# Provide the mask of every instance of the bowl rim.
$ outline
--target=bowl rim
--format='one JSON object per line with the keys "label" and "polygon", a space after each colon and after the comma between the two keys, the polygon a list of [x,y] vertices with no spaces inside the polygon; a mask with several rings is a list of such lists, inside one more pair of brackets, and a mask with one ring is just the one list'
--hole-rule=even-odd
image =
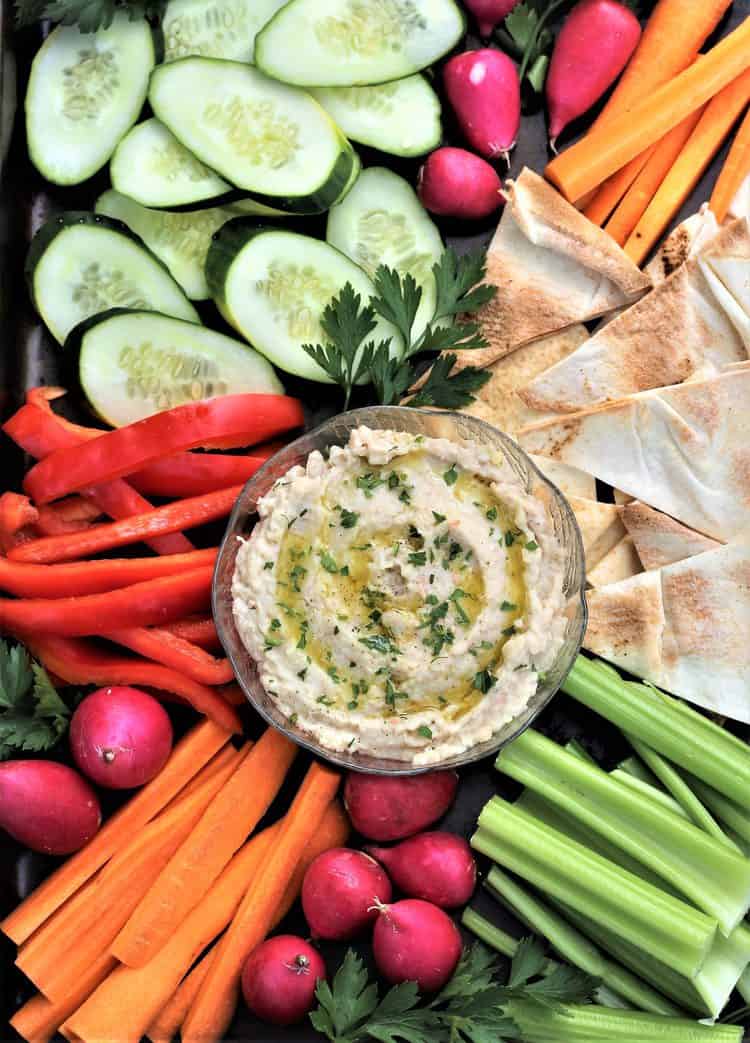
{"label": "bowl rim", "polygon": [[[338,767],[364,774],[412,776],[438,770],[452,770],[493,756],[527,729],[547,706],[563,685],[581,649],[588,622],[585,559],[582,536],[575,514],[565,495],[540,469],[526,451],[510,436],[481,418],[455,411],[420,407],[375,405],[362,407],[334,414],[277,450],[245,483],[232,509],[217,553],[212,580],[211,606],[219,640],[233,668],[236,681],[251,707],[269,725],[311,754]],[[519,714],[518,725],[510,734],[478,744],[453,757],[425,765],[367,755],[382,765],[377,767],[358,762],[355,754],[329,750],[308,733],[288,724],[288,719],[282,724],[273,718],[253,692],[237,659],[234,638],[242,645],[231,608],[226,616],[236,635],[227,635],[220,605],[228,595],[220,574],[224,559],[230,552],[230,542],[239,538],[236,530],[242,519],[251,515],[243,501],[250,486],[262,481],[282,453],[292,454],[300,442],[312,439],[343,419],[353,431],[360,416],[367,426],[373,427],[373,414],[380,410],[414,415],[421,414],[466,423],[479,429],[486,429],[520,456],[524,464],[535,477],[550,489],[568,517],[574,542],[573,554],[580,567],[581,580],[578,590],[569,595],[567,604],[574,604],[579,624],[569,659],[556,684],[523,720]],[[510,727],[517,718],[512,718],[502,727]]]}

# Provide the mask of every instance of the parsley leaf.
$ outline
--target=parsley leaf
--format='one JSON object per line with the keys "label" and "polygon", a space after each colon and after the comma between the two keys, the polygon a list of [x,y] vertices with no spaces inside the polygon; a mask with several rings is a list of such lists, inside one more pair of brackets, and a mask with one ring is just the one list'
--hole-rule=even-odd
{"label": "parsley leaf", "polygon": [[0,760],[8,759],[20,751],[37,752],[52,749],[67,729],[70,711],[55,689],[43,667],[31,659],[26,649],[19,645],[10,646],[4,641],[0,641]]}
{"label": "parsley leaf", "polygon": [[497,679],[487,668],[476,673],[473,679],[472,687],[485,695],[495,683]]}
{"label": "parsley leaf", "polygon": [[162,16],[167,0],[53,0],[49,3],[44,0],[15,0],[16,24],[19,28],[33,23],[43,18],[48,18],[66,25],[76,25],[84,33],[94,32],[101,28],[108,28],[117,12],[121,10],[126,11],[130,19],[134,20],[146,17],[154,19]]}
{"label": "parsley leaf", "polygon": [[378,295],[372,302],[375,311],[383,318],[394,325],[399,331],[407,348],[412,344],[412,330],[417,311],[422,297],[422,290],[408,271],[402,278],[397,271],[380,264],[374,276],[374,284]]}
{"label": "parsley leaf", "polygon": [[344,388],[346,410],[354,384],[364,376],[370,367],[374,346],[372,341],[362,347],[363,340],[376,328],[375,312],[371,304],[361,308],[361,297],[354,290],[350,282],[346,282],[338,297],[334,296],[332,300],[325,308],[321,317],[321,326],[328,339],[325,345],[302,344],[302,348],[333,380]]}
{"label": "parsley leaf", "polygon": [[513,51],[520,60],[519,75],[522,85],[528,84],[533,92],[540,93],[544,85],[550,54],[554,41],[554,36],[548,25],[549,21],[566,6],[572,6],[573,0],[521,0],[506,17],[499,36],[504,46]]}
{"label": "parsley leaf", "polygon": [[471,366],[464,367],[454,374],[450,375],[457,358],[455,354],[450,353],[438,357],[429,371],[425,383],[421,386],[410,400],[409,405],[416,407],[435,406],[448,409],[459,409],[474,402],[474,393],[483,387],[491,377],[491,372]]}
{"label": "parsley leaf", "polygon": [[359,514],[346,508],[342,508],[340,514],[340,523],[343,528],[347,529],[355,527],[359,518]]}

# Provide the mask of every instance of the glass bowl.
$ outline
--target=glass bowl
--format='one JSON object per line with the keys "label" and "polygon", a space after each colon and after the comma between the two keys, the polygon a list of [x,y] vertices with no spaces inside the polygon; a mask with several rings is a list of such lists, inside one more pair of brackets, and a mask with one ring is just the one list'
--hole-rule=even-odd
{"label": "glass bowl", "polygon": [[[233,666],[238,681],[249,702],[265,720],[301,746],[339,766],[361,772],[397,775],[413,775],[432,770],[455,768],[495,753],[517,736],[533,721],[563,683],[581,646],[587,619],[583,546],[576,519],[566,499],[512,439],[478,418],[452,412],[392,406],[366,407],[337,415],[280,450],[247,482],[232,511],[216,563],[213,584],[213,612],[220,640]],[[563,643],[554,663],[539,682],[535,693],[518,716],[502,725],[491,739],[450,758],[424,766],[362,753],[332,752],[320,744],[315,737],[291,722],[262,688],[256,668],[237,631],[232,608],[232,581],[240,539],[248,536],[256,520],[257,501],[294,465],[303,464],[314,449],[326,455],[331,446],[347,444],[352,429],[364,425],[372,428],[404,431],[427,437],[472,441],[502,452],[529,492],[545,501],[558,539],[565,551],[563,587],[566,598],[567,624]]]}

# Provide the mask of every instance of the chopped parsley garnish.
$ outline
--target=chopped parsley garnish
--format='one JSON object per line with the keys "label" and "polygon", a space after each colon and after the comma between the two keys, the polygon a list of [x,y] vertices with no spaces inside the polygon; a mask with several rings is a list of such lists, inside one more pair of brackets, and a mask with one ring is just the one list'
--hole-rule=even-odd
{"label": "chopped parsley garnish", "polygon": [[293,590],[297,593],[301,591],[300,583],[304,580],[304,577],[307,573],[307,569],[297,563],[291,570],[289,574],[289,577],[291,581]]}
{"label": "chopped parsley garnish", "polygon": [[443,479],[447,485],[452,486],[458,480],[458,474],[455,463],[453,463],[450,468],[442,474]]}
{"label": "chopped parsley garnish", "polygon": [[371,498],[375,489],[384,483],[384,479],[372,472],[368,472],[357,477],[355,483],[357,487],[362,490],[367,498]]}
{"label": "chopped parsley garnish", "polygon": [[379,634],[366,637],[359,638],[359,642],[368,648],[381,654],[394,655],[400,655],[401,653],[398,647],[388,635],[384,634]]}
{"label": "chopped parsley garnish", "polygon": [[506,600],[503,600],[500,607],[503,612],[516,610],[518,606],[515,604]]}
{"label": "chopped parsley garnish", "polygon": [[394,686],[390,678],[387,678],[385,684],[385,701],[387,705],[393,709],[395,709],[396,700],[409,698],[408,693],[397,691]]}
{"label": "chopped parsley garnish", "polygon": [[387,480],[388,488],[392,490],[400,486],[400,477],[395,471],[390,473]]}
{"label": "chopped parsley garnish", "polygon": [[470,623],[470,618],[460,603],[461,599],[472,596],[460,588],[455,588],[449,598],[453,605],[456,616],[460,624],[465,626]]}
{"label": "chopped parsley garnish", "polygon": [[435,524],[440,524],[446,521],[446,516],[437,512],[433,510],[432,512]]}
{"label": "chopped parsley garnish", "polygon": [[518,537],[522,535],[521,531],[517,529],[509,530],[505,533],[504,541],[507,547],[512,546]]}
{"label": "chopped parsley garnish", "polygon": [[355,527],[359,518],[359,513],[344,508],[340,508],[340,523],[343,528],[348,529]]}
{"label": "chopped parsley garnish", "polygon": [[266,561],[264,564],[263,569],[266,570],[271,570],[274,568],[274,564],[276,564],[272,561]]}
{"label": "chopped parsley garnish", "polygon": [[417,728],[417,733],[421,738],[431,739],[433,736],[431,729],[427,725],[422,725]]}
{"label": "chopped parsley garnish", "polygon": [[497,507],[493,506],[485,512],[485,517],[490,521],[496,521],[498,514]]}
{"label": "chopped parsley garnish", "polygon": [[365,544],[356,545],[352,545],[350,549],[357,551],[366,551],[372,548],[373,544],[369,542]]}
{"label": "chopped parsley garnish", "polygon": [[289,718],[289,724],[293,726],[297,723],[298,719],[298,715],[295,711]]}
{"label": "chopped parsley garnish", "polygon": [[476,673],[473,679],[472,687],[485,695],[495,683],[497,679],[487,668]]}
{"label": "chopped parsley garnish", "polygon": [[273,618],[270,623],[270,627],[272,631],[277,630],[281,628],[281,621],[277,618]]}
{"label": "chopped parsley garnish", "polygon": [[308,671],[308,667],[304,667],[304,668],[299,671],[298,671],[296,676],[302,680],[305,680]]}
{"label": "chopped parsley garnish", "polygon": [[513,624],[506,628],[502,632],[503,636],[510,637],[516,633],[516,628]]}
{"label": "chopped parsley garnish", "polygon": [[529,540],[525,545],[525,549],[529,551],[534,551],[538,549],[538,543],[533,540]]}
{"label": "chopped parsley garnish", "polygon": [[348,565],[347,565],[340,567],[339,574],[343,576],[348,576],[349,574],[349,569]]}
{"label": "chopped parsley garnish", "polygon": [[427,558],[425,550],[413,552],[408,555],[408,562],[415,566],[421,566],[426,564]]}
{"label": "chopped parsley garnish", "polygon": [[347,708],[350,710],[354,710],[358,708],[358,704],[359,705],[357,700],[353,699],[347,704]]}
{"label": "chopped parsley garnish", "polygon": [[371,587],[365,586],[360,593],[360,598],[367,609],[374,609],[382,606],[386,597],[386,593]]}
{"label": "chopped parsley garnish", "polygon": [[305,648],[307,643],[307,636],[309,627],[309,623],[305,620],[303,620],[300,626],[300,635],[297,643],[296,648],[301,650]]}
{"label": "chopped parsley garnish", "polygon": [[336,574],[339,572],[339,568],[334,558],[326,551],[324,550],[319,552],[319,558],[323,569],[332,574]]}
{"label": "chopped parsley garnish", "polygon": [[337,684],[341,683],[341,678],[339,675],[335,666],[331,666],[326,671],[328,676]]}
{"label": "chopped parsley garnish", "polygon": [[268,651],[273,648],[281,645],[282,643],[281,639],[279,638],[272,637],[270,633],[265,635],[264,640],[264,651]]}
{"label": "chopped parsley garnish", "polygon": [[316,702],[323,705],[328,706],[334,705],[335,702],[336,701],[325,695],[322,695],[317,698]]}
{"label": "chopped parsley garnish", "polygon": [[399,501],[404,503],[411,504],[411,493],[409,489],[403,488],[399,495]]}

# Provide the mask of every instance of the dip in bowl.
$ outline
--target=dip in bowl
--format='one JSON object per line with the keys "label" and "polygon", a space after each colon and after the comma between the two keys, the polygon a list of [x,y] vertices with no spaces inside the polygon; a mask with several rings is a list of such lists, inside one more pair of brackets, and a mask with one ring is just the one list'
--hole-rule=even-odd
{"label": "dip in bowl", "polygon": [[525,727],[563,680],[580,645],[585,621],[583,557],[579,534],[568,504],[514,443],[482,421],[460,415],[398,407],[379,407],[345,413],[283,449],[248,483],[233,514],[217,566],[214,594],[217,627],[246,695],[267,720],[328,759],[355,769],[404,773],[459,764],[494,751]]}

